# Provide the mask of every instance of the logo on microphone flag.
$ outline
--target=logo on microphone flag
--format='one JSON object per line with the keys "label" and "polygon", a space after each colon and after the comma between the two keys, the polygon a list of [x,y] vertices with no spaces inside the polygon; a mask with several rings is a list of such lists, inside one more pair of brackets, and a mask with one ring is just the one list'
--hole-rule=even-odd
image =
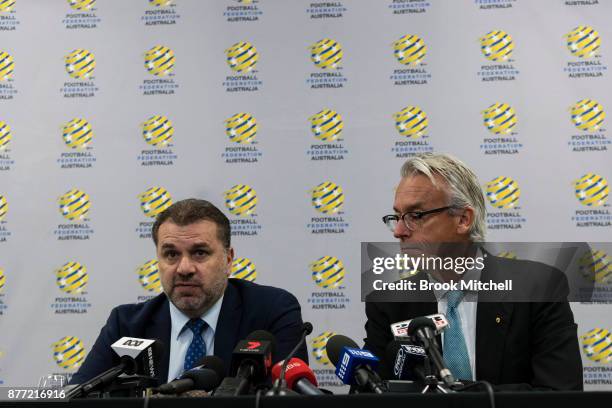
{"label": "logo on microphone flag", "polygon": [[88,282],[89,278],[86,267],[78,262],[73,261],[69,261],[56,270],[56,283],[58,287],[62,292],[75,295],[81,293],[85,288]]}
{"label": "logo on microphone flag", "polygon": [[331,331],[323,331],[320,335],[311,340],[312,346],[312,355],[317,363],[327,366],[332,364],[331,363],[327,355],[326,348],[327,343],[329,339],[337,334]]}
{"label": "logo on microphone flag", "polygon": [[227,63],[231,70],[237,73],[248,73],[254,69],[259,60],[259,54],[254,46],[250,42],[242,41],[232,45],[231,47],[225,50],[226,58]]}
{"label": "logo on microphone flag", "polygon": [[580,337],[583,351],[587,358],[598,363],[612,363],[612,335],[609,330],[601,328],[594,328]]}
{"label": "logo on microphone flag", "polygon": [[231,268],[230,278],[235,278],[244,280],[252,282],[255,282],[257,277],[257,271],[254,263],[250,259],[242,257],[243,258],[238,258],[233,261]]}
{"label": "logo on microphone flag", "polygon": [[407,34],[402,37],[393,43],[394,54],[397,60],[404,65],[415,66],[422,63],[427,53],[427,47],[423,39],[415,35]]}
{"label": "logo on microphone flag", "polygon": [[592,207],[598,207],[602,206],[606,203],[609,193],[609,186],[607,180],[601,176],[593,173],[587,173],[579,179],[575,181],[575,196],[582,205]]}
{"label": "logo on microphone flag", "polygon": [[312,278],[319,287],[326,289],[334,289],[339,287],[344,282],[345,270],[343,262],[337,258],[332,256],[324,256],[309,265],[312,272]]}
{"label": "logo on microphone flag", "polygon": [[509,60],[514,50],[514,42],[511,36],[507,33],[501,30],[493,30],[480,38],[481,52],[488,60],[496,62],[503,62]]}
{"label": "logo on microphone flag", "polygon": [[157,259],[153,259],[148,261],[141,265],[137,268],[138,280],[143,289],[150,293],[157,294],[161,293],[162,289]]}
{"label": "logo on microphone flag", "polygon": [[571,121],[580,130],[591,132],[595,132],[599,130],[606,117],[605,112],[601,104],[592,99],[582,99],[571,107]]}
{"label": "logo on microphone flag", "polygon": [[579,58],[584,59],[592,58],[598,55],[601,45],[601,38],[598,32],[589,26],[578,26],[568,33],[565,37],[567,41],[567,47],[571,54]]}
{"label": "logo on microphone flag", "polygon": [[79,338],[72,336],[65,336],[58,341],[52,344],[53,352],[53,358],[57,365],[63,369],[70,370],[75,370],[79,368],[83,362],[86,354],[83,343]]}
{"label": "logo on microphone flag", "polygon": [[72,9],[79,11],[84,11],[91,10],[96,2],[96,0],[67,0],[68,3]]}
{"label": "logo on microphone flag", "polygon": [[155,186],[150,188],[138,195],[142,212],[149,218],[154,218],[166,209],[172,205],[172,198],[168,191],[164,188]]}

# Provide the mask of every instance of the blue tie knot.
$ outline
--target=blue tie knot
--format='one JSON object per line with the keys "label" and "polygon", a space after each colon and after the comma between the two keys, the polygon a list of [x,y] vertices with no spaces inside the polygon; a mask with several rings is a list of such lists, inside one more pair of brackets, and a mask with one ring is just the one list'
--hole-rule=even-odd
{"label": "blue tie knot", "polygon": [[448,308],[451,309],[455,309],[463,298],[464,294],[462,291],[456,290],[450,290],[452,291],[448,291],[446,295],[447,297]]}
{"label": "blue tie knot", "polygon": [[186,324],[186,327],[190,329],[193,332],[194,336],[200,336],[203,330],[207,325],[208,324],[204,321],[198,318],[192,318],[194,319],[190,319]]}

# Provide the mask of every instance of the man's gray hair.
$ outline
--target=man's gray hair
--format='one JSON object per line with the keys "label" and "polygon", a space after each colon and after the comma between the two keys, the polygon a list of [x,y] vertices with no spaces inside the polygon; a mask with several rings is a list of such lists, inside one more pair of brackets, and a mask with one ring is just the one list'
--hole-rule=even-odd
{"label": "man's gray hair", "polygon": [[422,174],[428,177],[432,184],[437,185],[435,177],[437,175],[445,181],[449,188],[450,205],[455,209],[470,207],[474,210],[474,221],[470,230],[470,239],[475,242],[484,242],[486,231],[485,215],[486,211],[484,196],[476,174],[460,160],[448,154],[436,154],[428,153],[414,156],[406,161],[401,168],[401,178]]}

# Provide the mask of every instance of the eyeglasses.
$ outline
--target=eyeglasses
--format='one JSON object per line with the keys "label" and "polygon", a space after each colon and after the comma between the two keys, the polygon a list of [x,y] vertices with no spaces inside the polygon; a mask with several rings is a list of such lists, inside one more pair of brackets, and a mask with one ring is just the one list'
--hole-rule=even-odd
{"label": "eyeglasses", "polygon": [[382,219],[383,223],[393,232],[394,232],[400,219],[403,221],[407,229],[411,231],[415,231],[420,225],[421,220],[426,216],[430,214],[440,213],[441,212],[453,208],[452,206],[447,206],[425,211],[410,211],[400,215],[395,214],[383,216]]}

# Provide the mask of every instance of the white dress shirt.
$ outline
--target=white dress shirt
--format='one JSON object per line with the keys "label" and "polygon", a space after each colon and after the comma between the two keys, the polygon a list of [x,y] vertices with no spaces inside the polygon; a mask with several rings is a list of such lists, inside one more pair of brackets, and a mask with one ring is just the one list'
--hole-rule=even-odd
{"label": "white dress shirt", "polygon": [[[193,338],[193,332],[184,325],[191,319],[184,314],[170,301],[169,303],[170,309],[171,324],[170,343],[170,355],[167,381],[169,382],[179,377],[183,372],[185,356]],[[207,355],[214,355],[214,347],[215,333],[220,312],[223,299],[223,295],[213,306],[200,317],[208,326],[203,330],[202,335],[203,340],[206,346]]]}

